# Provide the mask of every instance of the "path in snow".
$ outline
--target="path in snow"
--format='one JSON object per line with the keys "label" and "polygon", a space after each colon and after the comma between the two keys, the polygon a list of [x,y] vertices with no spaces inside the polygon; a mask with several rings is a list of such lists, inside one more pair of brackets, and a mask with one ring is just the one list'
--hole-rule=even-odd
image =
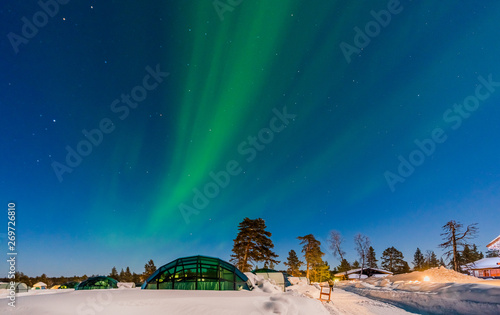
{"label": "path in snow", "polygon": [[389,304],[363,297],[359,295],[335,288],[332,294],[332,301],[324,305],[331,314],[346,315],[358,314],[369,315],[393,315],[414,314]]}

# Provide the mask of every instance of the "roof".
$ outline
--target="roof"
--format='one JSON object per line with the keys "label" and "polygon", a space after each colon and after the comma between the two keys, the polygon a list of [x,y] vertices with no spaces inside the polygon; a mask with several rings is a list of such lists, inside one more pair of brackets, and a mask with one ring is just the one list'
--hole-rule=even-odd
{"label": "roof", "polygon": [[500,257],[494,257],[490,258],[484,258],[477,261],[473,263],[467,264],[466,267],[473,270],[485,269],[500,268]]}
{"label": "roof", "polygon": [[[375,268],[363,268],[363,273],[379,274],[388,274],[392,275],[393,273],[389,271]],[[341,272],[334,275],[338,277],[348,274],[347,275],[351,274],[358,273],[361,271],[361,268],[356,268],[358,269],[353,269],[346,272]]]}
{"label": "roof", "polygon": [[493,247],[500,247],[500,235],[498,236],[487,245],[486,247],[490,249],[493,249]]}
{"label": "roof", "polygon": [[46,286],[48,285],[42,282],[37,282],[39,283],[35,283],[33,286],[33,287],[38,286]]}

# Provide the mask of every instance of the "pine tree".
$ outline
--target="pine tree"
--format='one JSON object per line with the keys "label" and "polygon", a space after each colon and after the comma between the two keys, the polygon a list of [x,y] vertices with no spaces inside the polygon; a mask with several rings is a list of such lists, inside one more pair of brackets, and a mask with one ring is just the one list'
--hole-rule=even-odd
{"label": "pine tree", "polygon": [[382,260],[382,268],[390,271],[396,274],[401,273],[408,272],[405,270],[409,270],[409,267],[406,261],[403,260],[404,258],[403,254],[394,247],[391,247],[386,249],[383,253]]}
{"label": "pine tree", "polygon": [[124,280],[122,280],[120,281],[127,282],[131,282],[132,280],[132,274],[129,267],[127,265],[126,270],[124,274],[124,278],[125,276]]}
{"label": "pine tree", "polygon": [[426,269],[432,268],[439,267],[440,263],[434,251],[428,250],[426,252],[425,259],[425,263]]}
{"label": "pine tree", "polygon": [[287,260],[288,261],[283,263],[288,267],[287,272],[291,275],[296,277],[300,276],[300,266],[304,264],[299,260],[299,259],[295,251],[292,248],[289,253]]}
{"label": "pine tree", "polygon": [[119,277],[117,280],[120,282],[126,281],[125,280],[125,273],[123,269],[123,267],[120,272]]}
{"label": "pine tree", "polygon": [[150,259],[145,265],[145,270],[143,274],[144,278],[144,280],[147,280],[156,270],[157,269],[152,259]]}
{"label": "pine tree", "polygon": [[477,233],[477,223],[472,224],[468,225],[465,232],[462,232],[463,226],[461,223],[451,220],[442,227],[445,232],[441,234],[444,242],[438,246],[447,250],[445,254],[448,257],[452,257],[453,265],[453,269],[456,271],[460,271],[460,264],[459,257],[461,253],[460,247],[464,247],[467,243],[466,240],[473,238]]}
{"label": "pine tree", "polygon": [[413,262],[412,262],[414,266],[414,270],[419,271],[424,270],[425,258],[420,249],[418,248],[417,248],[415,253]]}
{"label": "pine tree", "polygon": [[441,256],[440,260],[439,265],[441,267],[446,267],[446,264],[443,258]]}
{"label": "pine tree", "polygon": [[322,256],[325,254],[321,250],[320,245],[321,245],[320,241],[316,240],[312,234],[311,234],[297,238],[302,241],[300,243],[303,247],[302,251],[306,261],[306,277],[310,277],[310,268],[319,265],[322,261]]}
{"label": "pine tree", "polygon": [[479,252],[475,243],[472,245],[472,249],[468,244],[465,244],[464,249],[462,252],[462,258],[461,265],[469,264],[474,262],[480,259],[484,258],[484,257],[483,253]]}
{"label": "pine tree", "polygon": [[370,246],[367,258],[367,267],[370,268],[378,268],[377,262],[376,255],[374,248],[371,246]]}
{"label": "pine tree", "polygon": [[352,268],[355,269],[356,269],[360,268],[360,263],[356,260],[355,260],[352,265]]}
{"label": "pine tree", "polygon": [[[337,269],[339,273],[343,272],[345,273],[353,268],[351,266],[350,264],[346,259],[342,259],[341,263],[337,268]],[[347,277],[347,274],[343,275],[346,277]]]}
{"label": "pine tree", "polygon": [[115,266],[112,269],[111,274],[110,272],[109,277],[113,278],[113,279],[117,280],[119,276],[117,270]]}
{"label": "pine tree", "polygon": [[280,262],[274,258],[278,258],[278,255],[272,251],[274,245],[270,238],[272,234],[266,230],[265,221],[260,218],[253,220],[246,218],[240,223],[238,228],[239,232],[237,236],[234,240],[233,252],[231,260],[241,271],[245,272],[250,271],[253,263],[263,262],[266,264],[277,264]]}

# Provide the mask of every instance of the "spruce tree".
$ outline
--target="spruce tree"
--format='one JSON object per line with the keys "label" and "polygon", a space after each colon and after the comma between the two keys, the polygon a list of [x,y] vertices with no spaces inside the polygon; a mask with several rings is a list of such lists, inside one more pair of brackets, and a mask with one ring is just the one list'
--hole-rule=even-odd
{"label": "spruce tree", "polygon": [[[341,272],[345,273],[353,268],[351,267],[350,263],[345,259],[342,259],[341,263],[337,268],[338,272],[341,273]],[[347,274],[343,275],[346,277],[347,277]]]}
{"label": "spruce tree", "polygon": [[157,269],[152,259],[150,259],[145,265],[145,270],[143,274],[144,278],[144,280],[147,280],[156,270]]}
{"label": "spruce tree", "polygon": [[378,268],[377,262],[376,255],[374,248],[371,246],[370,245],[367,259],[367,267],[370,268]]}
{"label": "spruce tree", "polygon": [[300,266],[304,263],[300,261],[295,251],[293,249],[289,251],[289,254],[286,262],[283,263],[288,267],[287,272],[291,275],[296,277],[300,276]]}
{"label": "spruce tree", "polygon": [[400,251],[393,247],[391,247],[386,249],[383,253],[382,257],[382,268],[390,271],[396,274],[401,273],[407,272],[409,269],[407,262],[403,260],[404,258],[403,254]]}
{"label": "spruce tree", "polygon": [[424,270],[425,261],[425,257],[424,256],[419,248],[417,248],[415,253],[413,262],[412,262],[414,266],[414,270],[419,271]]}
{"label": "spruce tree", "polygon": [[124,280],[122,280],[120,281],[127,282],[131,282],[132,280],[132,274],[129,267],[127,265],[124,275],[125,276]]}
{"label": "spruce tree", "polygon": [[432,268],[439,267],[440,263],[434,251],[428,250],[427,250],[426,254],[426,258],[425,262],[427,269]]}
{"label": "spruce tree", "polygon": [[260,262],[263,262],[267,265],[280,263],[275,259],[279,256],[272,251],[274,245],[270,238],[272,234],[266,230],[265,222],[262,218],[253,219],[245,218],[239,225],[238,229],[239,231],[235,239],[231,257],[231,260],[241,271],[246,272],[251,270],[253,264]]}
{"label": "spruce tree", "polygon": [[117,270],[115,266],[112,269],[112,270],[109,276],[110,277],[116,280],[117,280],[119,276]]}
{"label": "spruce tree", "polygon": [[355,269],[356,269],[360,268],[360,264],[356,259],[352,265],[352,268]]}
{"label": "spruce tree", "polygon": [[315,239],[315,237],[311,234],[297,238],[302,241],[300,243],[303,247],[302,251],[304,255],[306,262],[306,277],[309,278],[310,276],[310,268],[316,266],[320,265],[322,262],[322,256],[325,254],[321,250],[320,246],[321,242]]}
{"label": "spruce tree", "polygon": [[119,277],[117,280],[120,282],[126,281],[124,280],[125,278],[125,273],[123,269],[123,267],[120,272]]}

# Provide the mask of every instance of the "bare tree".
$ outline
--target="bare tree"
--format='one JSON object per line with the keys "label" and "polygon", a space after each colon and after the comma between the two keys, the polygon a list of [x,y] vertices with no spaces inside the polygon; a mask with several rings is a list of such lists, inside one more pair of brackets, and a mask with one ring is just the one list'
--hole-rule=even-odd
{"label": "bare tree", "polygon": [[342,250],[342,246],[344,242],[344,238],[342,237],[341,233],[335,230],[331,230],[333,231],[330,231],[330,236],[328,240],[331,249],[334,257],[339,257],[342,261],[346,252]]}
{"label": "bare tree", "polygon": [[[344,260],[344,256],[346,253],[342,248],[344,241],[344,239],[339,231],[333,230],[331,232],[330,230],[330,235],[328,240],[329,246],[332,251],[333,256],[336,258],[340,258],[341,266]],[[347,271],[349,270],[345,270],[345,276],[347,279]]]}
{"label": "bare tree", "polygon": [[368,237],[359,233],[355,235],[354,240],[355,244],[355,248],[357,252],[361,262],[361,269],[359,278],[361,281],[361,277],[366,263],[366,259],[368,255],[370,246],[370,241]]}
{"label": "bare tree", "polygon": [[459,246],[464,247],[467,243],[466,241],[475,237],[478,231],[477,223],[475,223],[468,225],[465,232],[462,232],[463,226],[461,223],[451,220],[445,224],[442,228],[445,232],[441,234],[442,237],[445,242],[440,244],[438,247],[448,249],[445,254],[448,258],[453,255],[453,263],[455,271],[460,271],[459,260]]}

